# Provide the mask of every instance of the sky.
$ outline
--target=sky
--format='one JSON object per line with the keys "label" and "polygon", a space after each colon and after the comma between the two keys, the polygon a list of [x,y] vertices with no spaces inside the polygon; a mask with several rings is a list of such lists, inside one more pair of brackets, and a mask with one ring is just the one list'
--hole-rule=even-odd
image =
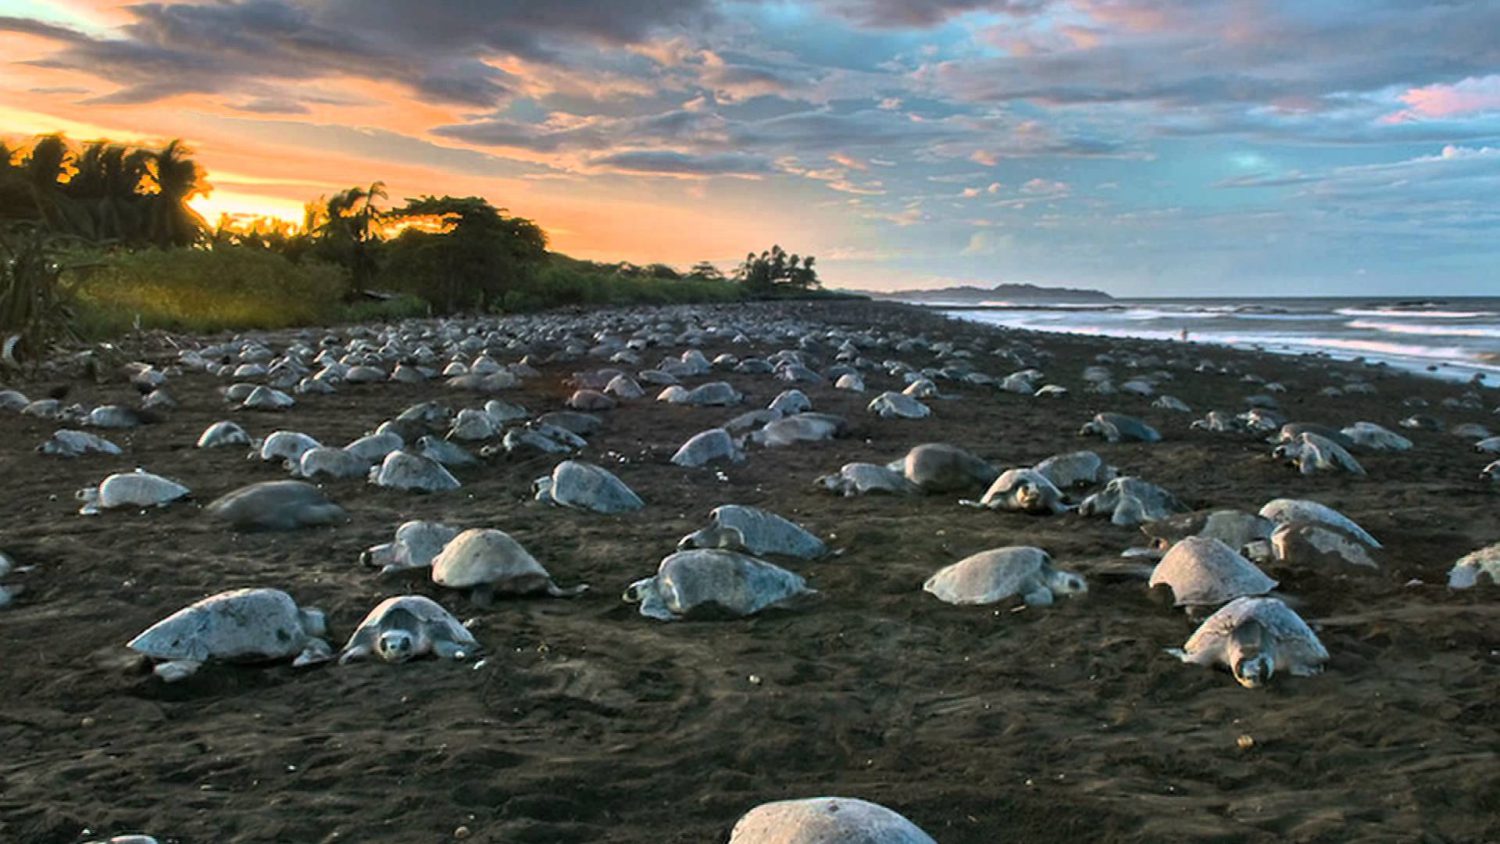
{"label": "sky", "polygon": [[0,133],[146,141],[187,139],[215,189],[196,206],[213,222],[222,212],[300,217],[304,200],[381,179],[394,200],[421,194],[481,195],[546,229],[554,250],[599,261],[731,264],[774,243],[816,257],[825,285],[880,290],[1014,282],[1102,289],[1119,296],[1500,294],[1500,0],[339,0],[117,3],[106,0],[0,0]]}

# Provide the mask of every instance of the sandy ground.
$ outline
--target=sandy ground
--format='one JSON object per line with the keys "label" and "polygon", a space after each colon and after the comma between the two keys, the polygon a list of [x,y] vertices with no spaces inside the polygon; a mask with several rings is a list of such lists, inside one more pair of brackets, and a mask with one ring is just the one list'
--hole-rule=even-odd
{"label": "sandy ground", "polygon": [[[1500,538],[1500,493],[1475,479],[1485,460],[1450,433],[1407,432],[1417,444],[1408,454],[1360,454],[1369,476],[1300,476],[1255,439],[1188,430],[1190,419],[1212,408],[1238,410],[1259,386],[1239,380],[1246,371],[1289,385],[1281,402],[1291,418],[1340,426],[1366,419],[1394,428],[1408,396],[1425,397],[1444,421],[1499,425],[1496,390],[1484,390],[1484,412],[1438,408],[1467,387],[1322,361],[1259,356],[1203,347],[999,333],[885,305],[802,306],[801,317],[978,343],[975,367],[1000,377],[1019,367],[987,352],[1025,340],[1053,355],[1043,369],[1073,395],[1053,402],[951,384],[927,421],[876,420],[862,406],[898,380],[872,371],[866,395],[806,387],[818,410],[846,415],[852,435],[830,443],[760,451],[723,473],[677,468],[666,461],[684,439],[743,410],[677,408],[643,399],[611,411],[583,457],[611,467],[648,502],[645,511],[611,518],[531,502],[528,487],[556,461],[541,456],[458,471],[463,490],[422,497],[345,480],[325,487],[353,516],[348,526],[277,535],[227,535],[202,517],[200,506],[240,484],[286,476],[235,448],[199,452],[192,443],[209,422],[234,417],[257,435],[289,427],[338,445],[420,399],[479,404],[439,384],[348,387],[279,415],[228,412],[210,375],[186,373],[171,382],[181,406],[163,422],[111,437],[126,454],[64,461],[32,452],[55,425],[0,413],[0,547],[31,570],[8,579],[26,590],[0,618],[0,841],[54,844],[141,830],[168,842],[442,842],[465,826],[474,842],[723,842],[737,816],[764,800],[831,794],[872,799],[902,812],[943,843],[1014,841],[1500,841],[1500,607],[1494,587],[1453,594],[1443,584],[1454,558]],[[1165,433],[1163,444],[1092,445],[1112,463],[1171,489],[1193,506],[1255,509],[1274,496],[1312,497],[1351,515],[1387,544],[1380,573],[1271,570],[1333,654],[1326,674],[1246,691],[1226,673],[1183,665],[1162,651],[1190,635],[1194,623],[1151,600],[1143,583],[1102,572],[1140,533],[1074,514],[1043,518],[959,508],[956,496],[841,498],[813,488],[812,478],[853,460],[887,462],[919,442],[952,441],[1006,467],[1085,446],[1075,430],[1100,409],[1139,414]],[[241,586],[275,586],[329,613],[335,647],[373,604],[404,589],[435,597],[473,625],[489,656],[483,664],[214,667],[171,687],[142,672],[122,644],[157,619],[207,594]],[[739,620],[663,623],[643,618],[618,598],[722,502],[764,506],[803,523],[842,552],[821,562],[790,564],[826,596],[818,606]],[[484,611],[420,579],[391,585],[360,566],[357,555],[411,517],[508,530],[564,584],[593,584],[580,600],[505,600]],[[1044,609],[946,606],[919,589],[931,572],[978,550],[1017,543],[1042,546],[1063,566],[1090,574],[1091,593]],[[1150,399],[1086,394],[1081,370],[1107,349],[1157,353],[1176,379],[1164,389],[1194,406],[1194,416],[1150,408]],[[136,465],[188,484],[195,500],[157,511],[78,516],[74,490]],[[507,397],[537,412],[561,408],[575,363],[555,363]],[[1335,371],[1359,372],[1379,388],[1375,396],[1320,397]],[[129,385],[74,380],[68,399],[92,404],[131,397]],[[766,376],[725,376],[760,407],[784,386]],[[869,357],[928,365],[931,355],[875,351]],[[1198,374],[1185,364],[1207,358],[1235,374]],[[13,383],[36,397],[63,381]],[[703,351],[774,352],[778,344]]]}

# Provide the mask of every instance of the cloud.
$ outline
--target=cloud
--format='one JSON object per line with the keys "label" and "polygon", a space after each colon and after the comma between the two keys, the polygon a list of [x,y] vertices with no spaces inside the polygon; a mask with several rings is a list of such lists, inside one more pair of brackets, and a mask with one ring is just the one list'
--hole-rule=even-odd
{"label": "cloud", "polygon": [[1030,196],[1055,197],[1060,198],[1067,195],[1070,191],[1070,185],[1064,182],[1045,179],[1038,177],[1025,182],[1019,189],[1020,193]]}
{"label": "cloud", "polygon": [[1398,98],[1409,107],[1388,117],[1390,122],[1400,122],[1410,120],[1447,118],[1478,113],[1500,111],[1500,74],[1481,77],[1470,77],[1453,84],[1437,84],[1411,88]]}
{"label": "cloud", "polygon": [[683,177],[736,176],[753,177],[775,172],[772,163],[763,157],[734,153],[703,155],[661,150],[641,150],[615,153],[591,159],[590,164],[597,167],[629,173]]}
{"label": "cloud", "polygon": [[823,0],[823,5],[833,12],[862,25],[885,28],[916,27],[930,27],[967,13],[979,11],[1012,15],[1033,15],[1049,4],[1049,0]]}

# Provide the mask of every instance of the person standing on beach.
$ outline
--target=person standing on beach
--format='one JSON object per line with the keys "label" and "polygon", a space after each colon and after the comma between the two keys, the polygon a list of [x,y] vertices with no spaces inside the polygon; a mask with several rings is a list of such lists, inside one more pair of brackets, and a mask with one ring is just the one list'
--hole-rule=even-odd
{"label": "person standing on beach", "polygon": [[1185,327],[1183,327],[1180,332],[1180,340],[1185,343],[1188,342],[1189,336],[1189,330]]}

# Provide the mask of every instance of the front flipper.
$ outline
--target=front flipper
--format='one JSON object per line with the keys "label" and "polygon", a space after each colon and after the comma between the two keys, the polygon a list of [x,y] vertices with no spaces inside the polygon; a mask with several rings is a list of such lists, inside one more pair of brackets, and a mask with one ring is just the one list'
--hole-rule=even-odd
{"label": "front flipper", "polygon": [[1054,602],[1054,596],[1051,590],[1045,586],[1041,586],[1023,594],[1022,599],[1027,606],[1036,607],[1043,607],[1052,605]]}
{"label": "front flipper", "polygon": [[187,678],[198,671],[204,663],[198,660],[182,659],[158,663],[153,670],[154,674],[166,683],[178,682]]}
{"label": "front flipper", "polygon": [[479,650],[478,645],[463,645],[449,639],[437,638],[432,641],[432,651],[438,658],[460,661],[467,659]]}
{"label": "front flipper", "polygon": [[301,653],[293,660],[293,667],[304,667],[328,661],[333,658],[333,651],[326,641],[318,638],[312,638],[308,642]]}
{"label": "front flipper", "polygon": [[588,584],[580,584],[576,586],[564,588],[559,586],[554,582],[549,579],[546,586],[546,590],[547,594],[553,597],[573,598],[582,594],[590,588]]}

